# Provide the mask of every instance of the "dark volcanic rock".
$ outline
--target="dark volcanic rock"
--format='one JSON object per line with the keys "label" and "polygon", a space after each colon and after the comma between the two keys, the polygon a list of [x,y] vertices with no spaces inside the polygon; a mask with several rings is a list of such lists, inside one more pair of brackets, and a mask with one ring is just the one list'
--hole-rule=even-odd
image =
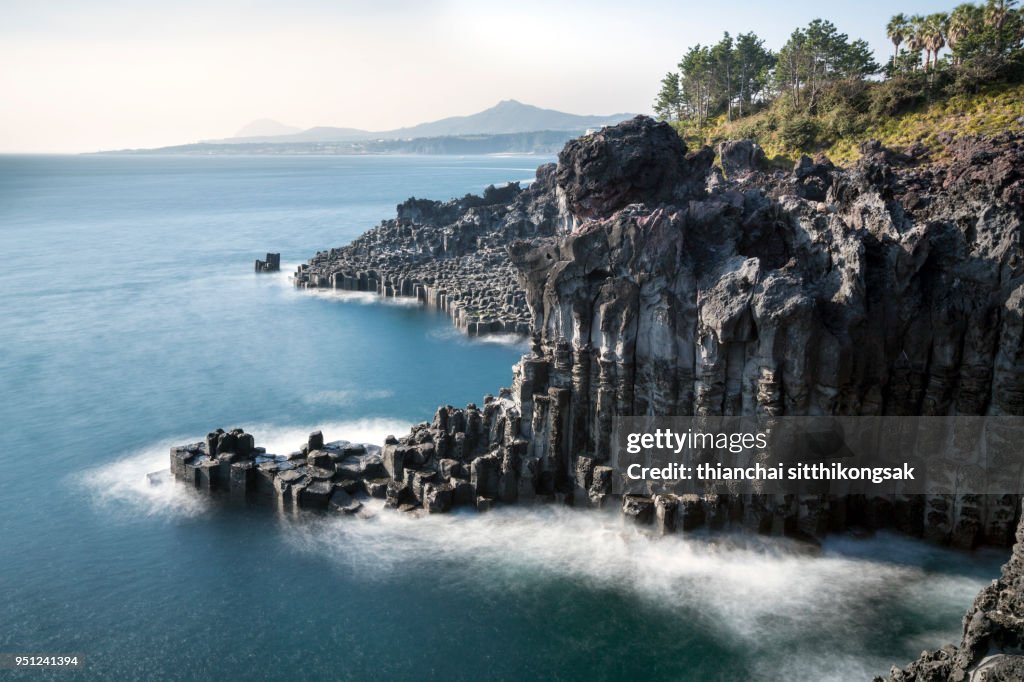
{"label": "dark volcanic rock", "polygon": [[261,260],[257,259],[255,262],[255,272],[278,272],[280,269],[280,253],[266,253],[266,260]]}
{"label": "dark volcanic rock", "polygon": [[649,203],[653,205],[677,198],[677,193],[687,180],[686,145],[670,125],[642,116],[569,141],[560,154],[556,175],[558,190],[565,198],[568,210],[576,217],[585,219],[608,214],[631,203]]}
{"label": "dark volcanic rock", "polygon": [[964,619],[962,639],[958,647],[949,646],[932,652],[923,652],[920,658],[902,670],[894,667],[887,678],[876,678],[876,682],[915,682],[1018,681],[1024,679],[1024,520],[1016,531],[1016,543],[1009,561],[1002,568],[1001,576],[980,592]]}
{"label": "dark volcanic rock", "polygon": [[725,175],[729,178],[735,178],[756,171],[762,170],[766,163],[766,157],[761,147],[752,141],[753,140],[731,140],[720,143],[718,147],[718,152]]}
{"label": "dark volcanic rock", "polygon": [[347,246],[320,253],[297,270],[293,278],[295,286],[305,288],[324,288],[375,293],[387,297],[410,297],[448,314],[456,327],[473,336],[499,333],[528,335],[530,321],[525,299],[505,250],[512,240],[554,235],[558,228],[552,165],[539,167],[534,184],[524,190],[516,182],[500,188],[488,187],[481,196],[468,195],[460,199],[443,202],[412,198],[397,206],[397,216],[364,234]]}

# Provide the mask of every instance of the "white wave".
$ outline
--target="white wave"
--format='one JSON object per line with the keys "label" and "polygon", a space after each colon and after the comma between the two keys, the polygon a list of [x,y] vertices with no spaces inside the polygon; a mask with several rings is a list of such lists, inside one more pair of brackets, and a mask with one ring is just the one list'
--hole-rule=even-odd
{"label": "white wave", "polygon": [[403,436],[410,430],[412,422],[390,418],[367,418],[317,424],[281,426],[263,424],[241,425],[248,433],[254,433],[256,444],[266,448],[268,453],[287,454],[299,449],[306,441],[309,433],[319,430],[323,433],[325,441],[346,440],[352,442],[382,445],[388,435]]}
{"label": "white wave", "polygon": [[[88,491],[93,502],[116,515],[130,518],[138,515],[151,516],[192,517],[202,513],[208,508],[209,500],[198,492],[176,482],[169,476],[169,452],[171,447],[199,440],[199,435],[190,437],[174,438],[158,442],[87,471],[79,481]],[[161,473],[159,483],[151,483],[147,476],[153,473]]]}
{"label": "white wave", "polygon": [[518,334],[490,334],[479,336],[470,336],[463,331],[453,326],[446,326],[433,329],[426,333],[429,338],[447,342],[452,342],[462,345],[480,344],[480,343],[506,346],[519,349],[523,352],[529,351],[529,339]]}
{"label": "white wave", "polygon": [[529,339],[521,335],[501,333],[503,334],[491,334],[475,337],[466,337],[476,342],[488,344],[502,345],[511,347],[522,348],[524,351],[529,349]]}
{"label": "white wave", "polygon": [[407,307],[421,305],[416,297],[386,297],[373,292],[365,292],[318,288],[310,288],[299,290],[308,295],[335,300],[340,302],[367,305],[389,305]]}
{"label": "white wave", "polygon": [[[326,519],[290,524],[284,536],[300,551],[324,554],[368,581],[389,580],[405,572],[443,574],[447,583],[471,583],[506,593],[523,592],[547,576],[595,589],[612,589],[632,596],[669,617],[686,617],[696,626],[727,640],[770,653],[763,672],[778,671],[781,653],[803,641],[804,654],[785,661],[789,673],[775,679],[869,679],[890,664],[866,655],[866,644],[877,630],[880,605],[900,599],[899,607],[911,613],[928,613],[938,606],[954,613],[968,606],[984,580],[962,575],[934,575],[919,565],[886,561],[887,540],[860,540],[865,556],[851,556],[828,541],[819,557],[788,541],[736,535],[701,535],[657,537],[623,523],[617,515],[543,507],[496,510],[492,513],[413,517],[385,511],[365,520]],[[824,655],[806,653],[823,631],[852,643],[845,651],[826,651]],[[957,637],[955,618],[950,632],[933,632],[933,646]]]}
{"label": "white wave", "polygon": [[[172,446],[198,441],[205,437],[205,433],[162,440],[84,472],[78,481],[88,491],[93,502],[113,514],[129,518],[139,516],[193,517],[207,512],[210,502],[208,496],[175,481],[169,475],[169,451]],[[408,433],[411,423],[389,418],[369,418],[314,425],[291,425],[285,426],[266,424],[238,425],[254,435],[257,444],[276,454],[286,454],[301,448],[311,431],[322,430],[326,441],[343,440],[381,445],[389,434],[399,436]],[[156,483],[149,481],[148,474],[160,473]]]}
{"label": "white wave", "polygon": [[344,390],[328,390],[302,396],[303,403],[313,405],[325,405],[339,407],[350,406],[362,401],[391,399],[395,392],[386,389],[370,390],[342,389]]}

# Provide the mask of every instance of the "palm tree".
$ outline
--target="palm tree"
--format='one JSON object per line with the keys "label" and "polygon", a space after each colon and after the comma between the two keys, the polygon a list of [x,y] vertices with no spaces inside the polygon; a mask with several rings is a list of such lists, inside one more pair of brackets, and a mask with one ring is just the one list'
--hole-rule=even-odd
{"label": "palm tree", "polygon": [[1002,29],[1009,15],[1017,3],[1017,0],[988,0],[984,10],[986,24],[995,30],[997,52],[1002,52]]}
{"label": "palm tree", "polygon": [[907,42],[909,50],[913,53],[917,53],[920,59],[920,54],[924,48],[924,18],[919,15],[914,15],[909,20],[909,29],[907,37]]}
{"label": "palm tree", "polygon": [[892,16],[886,28],[888,38],[891,40],[894,46],[893,67],[895,69],[900,47],[909,32],[910,28],[909,21],[905,14],[901,13]]}
{"label": "palm tree", "polygon": [[937,68],[938,62],[938,53],[946,44],[946,34],[948,30],[948,16],[942,12],[929,15],[925,20],[924,25],[924,46],[927,52],[931,54],[931,68]]}
{"label": "palm tree", "polygon": [[962,60],[957,53],[957,46],[962,44],[970,35],[979,31],[982,23],[981,8],[968,2],[956,7],[950,15],[947,36],[947,42],[953,54],[954,63],[958,63]]}

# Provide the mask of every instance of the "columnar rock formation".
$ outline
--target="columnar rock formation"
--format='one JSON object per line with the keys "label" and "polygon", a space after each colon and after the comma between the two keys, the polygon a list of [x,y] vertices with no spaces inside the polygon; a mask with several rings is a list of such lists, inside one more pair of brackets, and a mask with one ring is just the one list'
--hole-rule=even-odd
{"label": "columnar rock formation", "polygon": [[255,272],[259,273],[264,272],[278,272],[280,269],[280,253],[268,253],[266,255],[266,260],[259,260],[258,258],[255,262]]}
{"label": "columnar rock formation", "polygon": [[458,328],[473,336],[495,333],[529,334],[529,318],[524,293],[518,285],[505,248],[512,240],[554,235],[556,213],[553,197],[552,166],[538,168],[536,181],[523,191],[517,182],[501,188],[488,187],[482,196],[469,195],[445,203],[413,198],[397,206],[397,217],[387,221],[353,241],[350,245],[317,254],[308,264],[301,265],[293,277],[296,287],[375,292],[380,295],[414,297],[424,304],[446,312]]}
{"label": "columnar rock formation", "polygon": [[[969,547],[981,542],[1008,545],[1017,517],[1016,498],[981,499],[973,496],[878,500],[815,498],[679,499],[669,485],[628,482],[609,449],[613,418],[628,415],[1021,415],[1024,411],[1024,286],[1021,236],[1024,148],[1019,139],[966,140],[949,145],[949,163],[932,165],[867,144],[861,161],[850,171],[837,170],[825,160],[802,159],[791,174],[766,174],[739,163],[758,155],[731,153],[729,180],[713,167],[709,149],[690,154],[670,128],[641,118],[568,143],[553,174],[559,234],[509,247],[533,318],[534,350],[517,365],[511,389],[504,391],[463,457],[487,456],[498,469],[503,500],[529,495],[559,496],[569,502],[603,504],[610,493],[628,493],[623,510],[642,521],[658,519],[664,527],[692,525],[697,518],[741,521],[752,528],[814,535],[850,524],[895,525],[909,532]],[[435,422],[400,441],[401,450],[445,437]],[[407,468],[440,473],[440,460],[418,455]],[[672,509],[680,522],[661,520]]]}
{"label": "columnar rock formation", "polygon": [[[1009,544],[1017,525],[1019,496],[938,495],[926,498],[868,499],[830,496],[679,495],[670,483],[627,480],[610,447],[615,416],[720,415],[1003,415],[1024,416],[1024,141],[1018,137],[948,139],[942,159],[931,159],[919,148],[902,155],[868,142],[854,168],[838,170],[826,159],[801,158],[791,173],[765,170],[763,153],[749,142],[721,146],[724,175],[708,147],[691,153],[669,126],[639,117],[570,142],[526,191],[515,185],[444,203],[411,199],[398,207],[398,215],[344,248],[320,253],[296,273],[296,286],[372,291],[388,296],[410,296],[447,311],[468,333],[532,332],[533,347],[515,368],[511,386],[464,410],[446,406],[400,439],[389,438],[380,454],[382,474],[365,493],[383,496],[391,507],[444,511],[451,507],[542,500],[599,507],[615,505],[634,521],[668,532],[735,523],[760,531],[812,537],[851,524],[892,527],[964,547]],[[1021,550],[1019,544],[1000,581],[980,596],[960,648],[928,655],[894,680],[964,679],[988,653],[1021,648]],[[171,452],[177,473],[196,482],[234,480],[235,470],[281,467],[285,460],[238,462],[216,455],[209,444]],[[288,475],[309,488],[321,464],[308,459],[330,448],[308,446],[304,474]],[[1001,658],[999,670],[1019,670],[1019,663]]]}
{"label": "columnar rock formation", "polygon": [[321,431],[314,432],[300,449],[287,455],[269,454],[264,448],[255,446],[254,436],[238,428],[228,432],[218,429],[206,436],[206,441],[170,448],[170,470],[176,479],[203,490],[223,492],[238,500],[274,502],[280,510],[290,511],[299,509],[330,510],[351,514],[362,509],[358,496],[383,497],[388,485],[387,473],[384,469],[379,446],[338,441],[325,443]]}

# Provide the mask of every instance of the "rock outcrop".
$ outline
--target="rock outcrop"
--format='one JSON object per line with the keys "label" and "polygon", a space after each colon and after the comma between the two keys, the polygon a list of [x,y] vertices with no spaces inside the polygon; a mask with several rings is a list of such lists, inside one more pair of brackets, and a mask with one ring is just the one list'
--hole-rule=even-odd
{"label": "rock outcrop", "polygon": [[443,202],[411,198],[397,207],[397,216],[364,234],[347,246],[320,253],[296,271],[293,280],[297,287],[373,292],[388,297],[414,297],[423,304],[447,312],[455,326],[472,336],[496,333],[529,334],[529,317],[523,293],[504,249],[512,240],[554,235],[556,215],[553,187],[553,165],[539,167],[535,181],[525,191],[516,182],[500,188],[488,187],[482,196],[468,195],[460,199]]}
{"label": "rock outcrop", "polygon": [[264,272],[268,273],[280,271],[280,253],[271,253],[267,252],[265,261],[257,259],[255,262],[255,272],[259,273]]}
{"label": "rock outcrop", "polygon": [[[593,507],[618,507],[628,520],[666,533],[736,524],[760,532],[811,538],[852,525],[887,526],[963,547],[1009,544],[1020,517],[1018,496],[946,495],[893,499],[813,495],[683,495],[667,482],[627,480],[610,447],[613,419],[620,416],[951,415],[1024,416],[1024,139],[1018,136],[949,139],[941,163],[914,148],[902,154],[868,142],[854,168],[837,170],[825,157],[800,159],[791,173],[765,170],[761,149],[743,140],[720,146],[721,172],[709,147],[691,153],[669,126],[640,117],[570,142],[525,191],[514,185],[444,203],[412,199],[398,206],[398,215],[345,247],[320,253],[296,272],[295,285],[377,292],[386,296],[410,296],[447,311],[467,333],[531,332],[533,348],[516,366],[510,386],[464,409],[445,406],[406,435],[358,456],[374,476],[338,472],[349,456],[343,447],[310,442],[305,451],[282,459],[257,450],[245,433],[214,433],[202,444],[172,450],[174,475],[203,487],[270,491],[301,506],[328,508],[338,491],[381,497],[393,508],[434,512],[534,500]],[[1021,679],[1024,638],[1024,525],[1001,579],[982,592],[965,622],[964,641],[891,673],[892,681]]]}
{"label": "rock outcrop", "polygon": [[300,509],[356,513],[363,507],[358,496],[383,497],[388,483],[379,446],[338,441],[326,443],[320,431],[312,433],[300,449],[287,455],[269,454],[264,448],[255,446],[254,437],[240,429],[228,431],[217,429],[201,442],[170,448],[170,470],[176,479],[203,490],[223,492],[238,500],[274,502],[278,509],[289,511]]}
{"label": "rock outcrop", "polygon": [[[395,500],[421,503],[429,482],[432,491],[452,489],[451,504],[509,502],[527,497],[601,506],[621,500],[627,515],[667,531],[699,524],[739,523],[759,531],[812,536],[854,524],[893,525],[907,532],[969,548],[979,543],[1009,545],[1018,515],[1015,496],[866,500],[823,496],[706,496],[693,500],[680,495],[668,484],[628,481],[611,454],[610,439],[614,417],[632,415],[1024,415],[1024,254],[1021,251],[1024,145],[1019,137],[950,140],[947,163],[927,163],[927,157],[890,151],[874,142],[863,145],[861,159],[851,170],[836,169],[825,157],[800,159],[791,173],[764,170],[763,153],[753,143],[738,141],[720,146],[724,176],[708,147],[691,153],[670,127],[643,117],[576,139],[565,145],[557,164],[538,168],[537,180],[524,191],[515,184],[445,203],[412,199],[398,206],[398,215],[346,247],[321,253],[296,273],[296,284],[407,295],[448,311],[457,325],[471,333],[532,331],[533,347],[517,366],[510,386],[481,409],[443,407],[432,422],[385,446]],[[437,508],[448,505],[446,491],[435,495]]]}
{"label": "rock outcrop", "polygon": [[958,646],[950,645],[935,651],[922,653],[919,659],[903,669],[894,667],[887,678],[875,678],[875,682],[1015,682],[1024,679],[1024,521],[1016,530],[1016,543],[1009,561],[1003,566],[1000,577],[980,592],[964,619],[962,640]]}

